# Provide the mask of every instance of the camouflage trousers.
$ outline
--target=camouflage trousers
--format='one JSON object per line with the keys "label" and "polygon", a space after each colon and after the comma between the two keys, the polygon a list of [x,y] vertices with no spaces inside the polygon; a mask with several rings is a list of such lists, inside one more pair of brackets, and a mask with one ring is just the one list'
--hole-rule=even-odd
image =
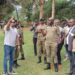
{"label": "camouflage trousers", "polygon": [[58,63],[57,58],[57,43],[53,42],[50,42],[46,41],[45,44],[46,51],[47,57],[47,62],[50,63]]}
{"label": "camouflage trousers", "polygon": [[20,51],[21,52],[21,56],[25,54],[24,53],[22,45],[18,46],[15,47],[14,56],[14,60],[17,60],[19,56]]}
{"label": "camouflage trousers", "polygon": [[44,57],[46,57],[46,52],[45,45],[45,41],[43,41],[37,40],[37,50],[38,58],[40,55],[41,57],[43,53]]}

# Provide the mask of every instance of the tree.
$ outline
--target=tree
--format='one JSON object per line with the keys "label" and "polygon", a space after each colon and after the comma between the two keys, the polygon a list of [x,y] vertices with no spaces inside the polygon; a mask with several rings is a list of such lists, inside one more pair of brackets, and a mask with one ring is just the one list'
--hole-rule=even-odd
{"label": "tree", "polygon": [[44,16],[44,0],[39,0],[40,4],[40,12],[39,19],[43,18]]}
{"label": "tree", "polygon": [[13,11],[14,9],[13,5],[12,7],[12,2],[15,2],[15,0],[0,0],[0,15],[6,15],[7,13],[7,15]]}
{"label": "tree", "polygon": [[[16,0],[18,1],[22,4],[23,8],[22,13],[24,17],[25,14],[26,18],[27,16],[29,20],[34,19],[32,18],[37,19],[45,17],[43,18],[49,18],[50,16],[54,18],[60,18],[60,19],[64,17],[70,18],[71,16],[74,17],[75,17],[74,14],[75,16],[74,12],[75,14],[74,10],[75,12],[75,5],[74,4],[75,0],[70,0],[70,2],[69,2],[66,0]],[[35,6],[36,5],[36,7],[34,7],[34,10],[33,8],[33,4]],[[33,11],[35,15],[33,16],[32,17],[33,13]],[[74,11],[69,11],[72,10]]]}
{"label": "tree", "polygon": [[54,18],[55,18],[55,0],[52,0],[52,13],[51,17]]}

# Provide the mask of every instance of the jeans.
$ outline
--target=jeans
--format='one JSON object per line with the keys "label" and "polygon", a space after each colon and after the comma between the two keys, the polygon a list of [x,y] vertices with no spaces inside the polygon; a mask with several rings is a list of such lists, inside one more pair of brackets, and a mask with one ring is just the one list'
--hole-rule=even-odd
{"label": "jeans", "polygon": [[13,59],[14,47],[6,45],[4,45],[4,73],[7,73],[8,71],[8,65],[7,64],[9,59],[9,72],[12,72],[13,63]]}

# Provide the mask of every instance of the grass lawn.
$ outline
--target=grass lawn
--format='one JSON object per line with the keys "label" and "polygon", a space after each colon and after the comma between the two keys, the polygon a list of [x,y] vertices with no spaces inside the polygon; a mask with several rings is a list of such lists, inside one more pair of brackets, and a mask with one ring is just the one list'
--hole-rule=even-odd
{"label": "grass lawn", "polygon": [[[62,67],[58,73],[56,73],[52,70],[45,71],[44,69],[46,66],[43,61],[41,64],[37,64],[37,58],[38,57],[34,56],[33,51],[32,35],[32,34],[29,30],[25,29],[27,30],[24,30],[24,35],[25,45],[23,46],[26,59],[25,61],[21,61],[19,60],[18,62],[21,66],[19,68],[18,67],[16,71],[19,73],[16,75],[66,75],[66,71],[67,73],[69,69],[69,62],[68,61],[64,62],[62,61],[62,66]],[[0,30],[0,75],[2,75],[3,71],[3,51],[4,53],[3,48],[3,43],[4,35],[3,31]],[[65,52],[64,47],[61,53],[62,55],[62,60],[64,59],[64,54]]]}

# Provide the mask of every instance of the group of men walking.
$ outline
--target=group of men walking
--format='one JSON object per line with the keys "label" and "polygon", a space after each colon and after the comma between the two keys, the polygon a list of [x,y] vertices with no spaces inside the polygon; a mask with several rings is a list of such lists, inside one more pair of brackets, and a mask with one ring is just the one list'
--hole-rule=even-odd
{"label": "group of men walking", "polygon": [[[34,47],[34,54],[38,56],[38,63],[41,63],[42,61],[42,59],[40,58],[44,57],[44,63],[47,64],[47,68],[46,66],[45,70],[52,69],[53,65],[56,73],[57,72],[58,72],[59,69],[62,64],[61,59],[61,50],[63,46],[64,45],[66,52],[68,59],[69,57],[70,63],[70,73],[69,71],[68,75],[75,75],[75,44],[74,46],[75,40],[75,19],[65,20],[67,21],[63,20],[65,21],[61,21],[58,19],[54,19],[50,18],[47,20],[47,24],[45,21],[44,23],[44,19],[40,19],[39,24],[38,22],[34,23],[33,24],[31,28],[31,31],[34,31],[33,39]],[[36,38],[35,36],[36,34]]]}
{"label": "group of men walking", "polygon": [[[62,22],[58,19],[49,18],[46,23],[45,21],[44,23],[44,19],[40,19],[39,23],[37,22],[33,23],[33,24],[30,30],[33,31],[34,31],[33,39],[34,47],[34,52],[35,56],[39,57],[38,58],[38,62],[37,62],[38,64],[42,62],[42,56],[44,60],[45,65],[46,63],[47,65],[47,67],[43,70],[48,70],[53,68],[54,65],[54,68],[55,72],[58,72],[60,67],[61,64],[62,66],[61,57],[61,50],[64,44],[64,46],[66,51],[66,55],[67,54],[70,61],[70,70],[68,74],[69,75],[75,75],[75,19],[72,19],[65,21]],[[4,27],[5,38],[4,39],[4,74],[2,75],[10,75],[14,74],[14,69],[13,71],[14,66],[16,68],[19,66],[17,62],[19,56],[19,52],[21,52],[21,60],[24,60],[25,59],[22,45],[24,44],[23,31],[21,26],[19,22],[12,17],[13,18],[10,18],[6,25]],[[9,59],[9,72],[8,69],[7,63]]]}

